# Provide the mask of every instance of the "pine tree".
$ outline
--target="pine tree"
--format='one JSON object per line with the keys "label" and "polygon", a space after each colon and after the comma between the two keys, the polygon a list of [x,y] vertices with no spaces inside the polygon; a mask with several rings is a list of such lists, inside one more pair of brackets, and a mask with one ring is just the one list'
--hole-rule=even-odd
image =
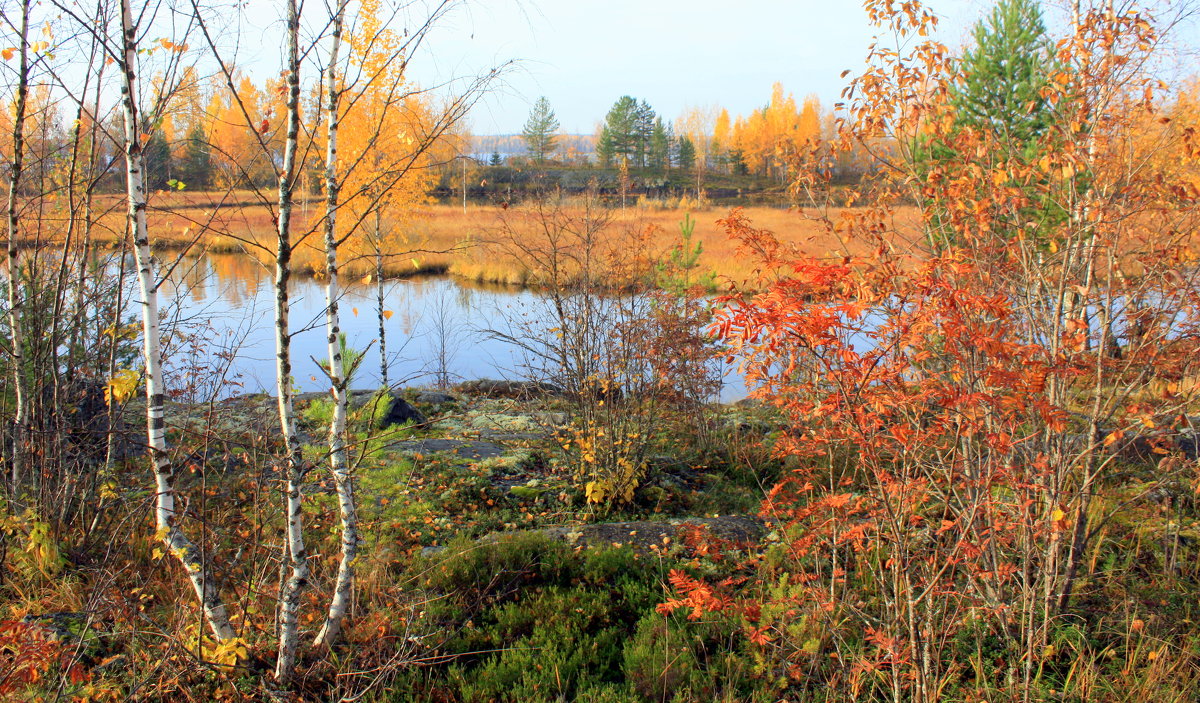
{"label": "pine tree", "polygon": [[638,102],[633,97],[626,95],[617,100],[607,114],[604,126],[607,131],[611,145],[611,151],[612,157],[620,157],[623,164],[636,154],[637,143],[637,124]]}
{"label": "pine tree", "polygon": [[979,22],[974,29],[975,46],[965,53],[958,67],[963,81],[953,89],[951,97],[956,123],[963,127],[990,131],[1002,142],[1030,156],[1029,151],[1048,128],[1053,118],[1051,107],[1041,95],[1055,70],[1054,47],[1047,35],[1039,3],[1035,0],[1000,0],[986,21]]}
{"label": "pine tree", "polygon": [[[959,82],[952,86],[949,96],[954,122],[945,139],[932,142],[920,139],[915,146],[915,159],[930,174],[940,165],[960,163],[972,155],[959,153],[955,141],[967,130],[974,130],[990,140],[1004,152],[1005,157],[1033,163],[1048,146],[1046,138],[1055,118],[1054,109],[1041,94],[1058,71],[1054,45],[1047,35],[1038,0],[999,0],[986,20],[980,21],[973,30],[974,46],[965,52],[958,65]],[[1034,189],[1030,190],[1031,205],[1015,216],[1012,226],[1022,226],[1027,222],[1049,223],[1066,215],[1061,206]],[[952,228],[935,227],[930,242],[938,247],[955,242],[942,240]],[[935,221],[941,222],[942,214],[935,214]]]}
{"label": "pine tree", "polygon": [[493,151],[490,158],[489,163],[490,166],[500,166],[502,163],[502,159],[498,151]]}
{"label": "pine tree", "polygon": [[523,128],[522,137],[532,158],[539,164],[543,163],[547,157],[555,150],[556,133],[560,126],[547,98],[542,95],[535,103]]}

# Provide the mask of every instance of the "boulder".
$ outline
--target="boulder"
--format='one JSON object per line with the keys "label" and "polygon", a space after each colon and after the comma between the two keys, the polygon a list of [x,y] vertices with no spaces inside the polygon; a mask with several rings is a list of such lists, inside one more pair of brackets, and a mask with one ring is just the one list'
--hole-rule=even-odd
{"label": "boulder", "polygon": [[483,379],[460,383],[456,389],[461,393],[467,395],[490,398],[505,398],[527,400],[562,395],[564,391],[560,387],[550,383],[539,381],[519,381]]}
{"label": "boulder", "polygon": [[481,460],[502,456],[506,452],[505,448],[492,442],[473,440],[441,439],[422,439],[398,442],[392,445],[393,449],[407,454],[426,455],[445,452],[460,457],[475,460]]}
{"label": "boulder", "polygon": [[457,402],[458,398],[447,393],[436,391],[419,391],[414,398],[415,402],[430,405],[438,405]]}
{"label": "boulder", "polygon": [[388,407],[378,423],[380,429],[409,423],[416,424],[425,424],[428,420],[423,414],[404,399],[398,395],[394,395],[390,398]]}

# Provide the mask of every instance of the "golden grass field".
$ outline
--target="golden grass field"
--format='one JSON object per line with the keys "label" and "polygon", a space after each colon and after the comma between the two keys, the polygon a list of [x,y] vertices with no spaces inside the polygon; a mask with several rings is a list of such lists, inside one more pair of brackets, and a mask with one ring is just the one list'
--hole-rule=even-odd
{"label": "golden grass field", "polygon": [[[527,264],[493,242],[501,238],[509,241],[539,237],[536,221],[522,207],[469,204],[465,213],[460,205],[422,205],[403,225],[391,224],[396,233],[384,266],[387,276],[407,276],[442,272],[482,283],[525,284],[530,279]],[[192,247],[213,252],[244,252],[264,260],[273,259],[276,233],[271,208],[248,191],[224,193],[154,193],[150,201],[149,226],[153,245],[168,248]],[[728,207],[663,207],[643,206],[605,211],[611,219],[606,230],[608,248],[619,253],[639,240],[641,253],[652,256],[667,253],[679,240],[679,223],[690,213],[696,224],[693,240],[704,245],[699,264],[702,271],[716,273],[719,279],[744,280],[754,268],[717,222],[729,213]],[[743,209],[756,227],[772,230],[781,240],[796,244],[807,253],[818,256],[844,254],[845,246],[809,213],[783,208],[752,207]],[[324,267],[321,226],[322,203],[315,199],[296,205],[294,234],[301,241],[293,262],[300,271],[315,272]],[[100,197],[96,206],[105,212],[95,233],[97,241],[115,244],[122,229],[124,200],[118,195]],[[360,240],[351,236],[345,250],[343,271],[350,275],[363,275],[374,270],[374,259]],[[579,215],[567,207],[567,216]]]}

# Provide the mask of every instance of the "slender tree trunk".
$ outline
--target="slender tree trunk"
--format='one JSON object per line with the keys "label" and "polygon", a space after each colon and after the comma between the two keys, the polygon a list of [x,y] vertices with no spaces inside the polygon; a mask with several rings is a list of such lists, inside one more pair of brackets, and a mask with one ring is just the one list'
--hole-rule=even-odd
{"label": "slender tree trunk", "polygon": [[374,213],[375,221],[375,271],[376,293],[376,307],[378,327],[380,369],[381,387],[385,388],[389,387],[388,364],[386,349],[386,317],[384,313],[385,293],[383,276],[384,272],[382,245],[382,220],[381,211],[377,208]]}
{"label": "slender tree trunk", "polygon": [[234,633],[203,552],[186,537],[176,521],[174,473],[166,438],[157,289],[149,244],[146,214],[145,162],[139,118],[137,88],[137,27],[133,22],[130,0],[122,0],[123,66],[122,96],[128,203],[128,227],[133,236],[141,299],[146,373],[146,409],[148,444],[156,479],[156,526],[163,542],[184,568],[200,601],[208,625],[218,640],[230,638]]}
{"label": "slender tree trunk", "polygon": [[334,591],[324,625],[316,638],[317,646],[330,646],[337,640],[352,600],[354,580],[354,563],[358,553],[359,539],[353,475],[350,466],[345,442],[347,409],[348,381],[342,350],[338,298],[338,245],[336,223],[339,193],[337,166],[337,139],[340,93],[337,71],[346,4],[341,0],[338,4],[332,27],[332,43],[327,79],[328,103],[327,109],[328,129],[326,160],[326,211],[325,234],[326,269],[326,323],[328,335],[329,372],[334,398],[334,412],[329,435],[330,464],[337,490],[342,528],[340,561]]}
{"label": "slender tree trunk", "polygon": [[12,133],[13,151],[7,201],[8,247],[8,313],[11,336],[12,364],[14,387],[14,410],[10,456],[11,482],[10,497],[15,499],[20,494],[23,466],[23,448],[28,418],[26,408],[28,394],[25,384],[21,306],[19,267],[19,224],[17,199],[24,162],[24,126],[27,106],[29,65],[28,60],[28,31],[31,0],[23,0],[21,7],[20,46],[20,60],[14,120]]}
{"label": "slender tree trunk", "polygon": [[275,676],[284,685],[290,682],[294,669],[298,639],[301,598],[309,579],[303,524],[301,487],[306,472],[296,431],[290,347],[289,314],[289,288],[292,247],[290,230],[296,174],[296,158],[299,130],[299,12],[296,0],[287,0],[287,96],[286,100],[287,122],[283,161],[280,168],[278,208],[278,236],[275,279],[276,311],[277,397],[285,453],[284,466],[286,478],[286,562],[291,572],[282,589],[279,608],[279,643]]}

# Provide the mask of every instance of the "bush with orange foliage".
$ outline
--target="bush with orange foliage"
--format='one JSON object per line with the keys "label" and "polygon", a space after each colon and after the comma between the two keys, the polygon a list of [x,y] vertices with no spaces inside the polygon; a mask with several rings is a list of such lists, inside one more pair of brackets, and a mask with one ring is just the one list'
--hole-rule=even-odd
{"label": "bush with orange foliage", "polygon": [[[945,47],[925,40],[935,16],[919,4],[867,1],[873,19],[898,37],[916,42],[907,53],[875,47],[868,73],[853,83],[843,145],[891,142],[891,178],[869,197],[874,206],[817,220],[857,246],[843,258],[815,258],[734,212],[722,223],[758,268],[747,287],[728,296],[717,329],[759,390],[788,420],[775,450],[796,463],[793,473],[771,490],[762,508],[780,539],[757,568],[760,579],[730,605],[730,593],[678,578],[672,606],[737,612],[769,671],[803,688],[817,686],[856,698],[933,702],[947,697],[1037,700],[1066,681],[1086,700],[1102,682],[1104,620],[1077,609],[1079,585],[1097,580],[1098,540],[1129,511],[1192,481],[1184,454],[1196,394],[1177,381],[1196,377],[1200,332],[1200,268],[1196,267],[1197,198],[1137,149],[1163,149],[1128,139],[1144,114],[1162,109],[1145,68],[1159,37],[1141,15],[1092,12],[1057,46],[1063,70],[1046,90],[1056,121],[1036,164],[1006,151],[995,133],[957,127],[947,94],[956,76]],[[1196,658],[1181,654],[1169,671],[1150,667],[1133,676],[1181,695],[1196,691]],[[924,237],[907,240],[896,232],[894,202],[918,202]],[[918,144],[946,143],[952,155],[933,165],[921,163]],[[1042,203],[1055,202],[1064,216],[1031,223],[1021,218]],[[1139,477],[1122,484],[1119,467]]]}

